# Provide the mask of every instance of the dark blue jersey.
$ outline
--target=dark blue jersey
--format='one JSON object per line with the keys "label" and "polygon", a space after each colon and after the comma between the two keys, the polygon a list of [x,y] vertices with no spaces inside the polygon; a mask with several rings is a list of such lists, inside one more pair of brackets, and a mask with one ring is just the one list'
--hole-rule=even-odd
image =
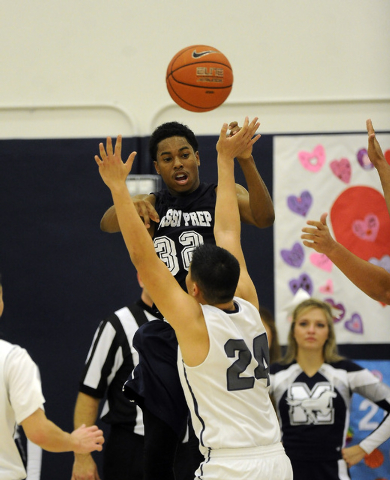
{"label": "dark blue jersey", "polygon": [[[302,370],[298,363],[294,362],[286,365],[276,364],[271,365],[271,392],[275,399],[282,430],[282,439],[287,455],[293,460],[308,462],[322,462],[342,459],[341,451],[345,444],[348,427],[352,393],[356,392],[374,402],[390,413],[390,387],[382,383],[371,372],[348,360],[342,360],[334,363],[324,363],[315,375],[310,377]],[[377,446],[390,436],[390,418],[388,414],[381,425],[364,440],[359,444],[367,453],[371,453]],[[312,463],[309,468],[315,468]]]}
{"label": "dark blue jersey", "polygon": [[153,194],[156,196],[155,208],[161,220],[156,226],[153,239],[156,252],[169,269],[181,286],[185,290],[185,280],[192,257],[192,252],[196,247],[205,243],[215,244],[213,229],[214,229],[215,207],[216,201],[215,184],[201,183],[195,191],[188,195],[176,196],[171,195],[166,189]]}

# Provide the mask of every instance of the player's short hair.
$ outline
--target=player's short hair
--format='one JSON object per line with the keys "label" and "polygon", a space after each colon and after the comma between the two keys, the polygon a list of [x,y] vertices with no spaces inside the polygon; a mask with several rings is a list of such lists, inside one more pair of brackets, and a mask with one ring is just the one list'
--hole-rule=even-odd
{"label": "player's short hair", "polygon": [[168,138],[176,136],[185,138],[191,146],[196,153],[198,150],[198,142],[195,135],[191,129],[185,125],[175,121],[171,122],[164,123],[157,127],[152,134],[149,141],[149,154],[153,161],[157,161],[157,156],[158,144],[162,141]]}
{"label": "player's short hair", "polygon": [[312,298],[305,300],[296,306],[292,315],[292,320],[288,336],[286,353],[281,363],[289,363],[296,358],[298,351],[297,343],[294,337],[294,331],[297,320],[301,315],[315,308],[317,308],[323,311],[328,325],[328,337],[323,348],[324,362],[326,363],[335,362],[340,360],[344,357],[339,356],[337,352],[337,346],[334,325],[334,319],[330,305],[326,302]]}
{"label": "player's short hair", "polygon": [[204,298],[208,304],[213,305],[228,302],[233,299],[237,286],[240,274],[240,266],[238,260],[227,250],[212,244],[205,244],[198,247],[194,250],[191,265],[191,279],[196,282],[200,289]]}

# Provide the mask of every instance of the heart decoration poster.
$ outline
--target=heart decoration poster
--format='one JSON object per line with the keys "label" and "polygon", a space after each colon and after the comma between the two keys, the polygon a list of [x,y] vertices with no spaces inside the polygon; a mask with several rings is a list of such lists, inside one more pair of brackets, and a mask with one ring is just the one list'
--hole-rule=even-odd
{"label": "heart decoration poster", "polygon": [[[273,197],[276,216],[274,226],[275,308],[275,317],[281,344],[286,346],[294,296],[301,287],[312,297],[328,301],[333,307],[337,343],[390,343],[390,307],[373,300],[362,292],[324,255],[304,246],[301,239],[301,229],[306,226],[307,220],[319,220],[323,213],[328,213],[327,223],[333,237],[356,255],[385,269],[390,272],[390,217],[387,210],[379,177],[367,154],[367,134],[318,134],[312,135],[274,135]],[[377,137],[390,164],[390,134],[377,133]]]}

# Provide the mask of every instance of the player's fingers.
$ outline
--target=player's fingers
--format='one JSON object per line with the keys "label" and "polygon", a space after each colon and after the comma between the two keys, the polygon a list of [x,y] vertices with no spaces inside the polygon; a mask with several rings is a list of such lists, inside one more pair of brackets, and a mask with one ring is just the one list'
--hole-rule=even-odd
{"label": "player's fingers", "polygon": [[247,116],[246,115],[242,129],[246,131],[248,129],[249,123],[249,117]]}
{"label": "player's fingers", "polygon": [[301,234],[301,239],[309,240],[313,242],[314,241],[319,238],[317,236],[312,234],[313,233],[303,233],[305,234]]}
{"label": "player's fingers", "polygon": [[94,158],[97,165],[99,166],[103,163],[99,156],[97,155],[95,155]]}
{"label": "player's fingers", "polygon": [[312,228],[304,227],[300,230],[304,233],[315,236],[319,236],[320,234],[320,230],[317,228]]}
{"label": "player's fingers", "polygon": [[308,242],[307,240],[303,240],[302,242],[304,246],[308,247],[309,248],[315,249],[315,244],[312,242]]}
{"label": "player's fingers", "polygon": [[325,226],[327,226],[327,221],[328,213],[323,213],[320,218],[320,222]]}
{"label": "player's fingers", "polygon": [[129,156],[125,164],[131,171],[131,169],[133,164],[136,156],[137,154],[137,152],[133,151]]}
{"label": "player's fingers", "polygon": [[257,129],[260,124],[258,121],[258,117],[256,117],[250,122],[249,127],[251,128],[255,128]]}
{"label": "player's fingers", "polygon": [[106,147],[107,155],[112,156],[113,154],[112,141],[111,137],[108,137],[106,143]]}
{"label": "player's fingers", "polygon": [[153,220],[153,221],[158,223],[160,220],[159,216],[153,205],[149,203],[146,204],[149,217]]}
{"label": "player's fingers", "polygon": [[237,134],[238,135],[240,136],[242,141],[245,142],[245,141],[248,142],[252,137],[252,129],[250,126],[249,121],[249,117],[247,116],[246,115],[243,125]]}
{"label": "player's fingers", "polygon": [[250,145],[251,146],[259,140],[261,136],[259,133],[258,135],[254,136],[251,140]]}
{"label": "player's fingers", "polygon": [[228,135],[230,136],[234,136],[240,129],[238,122],[234,121],[232,122],[230,122],[228,127],[229,131]]}
{"label": "player's fingers", "polygon": [[99,146],[99,151],[102,161],[106,160],[107,157],[105,149],[103,143],[100,143]]}
{"label": "player's fingers", "polygon": [[[252,138],[254,136],[260,125],[260,124],[258,121],[258,117],[255,117],[248,125],[246,135],[250,138]],[[249,118],[247,117],[248,118],[248,122],[249,122]]]}
{"label": "player's fingers", "polygon": [[240,127],[236,127],[232,129],[231,128],[227,136],[229,137],[233,137],[235,135],[240,131]]}
{"label": "player's fingers", "polygon": [[226,123],[225,122],[222,126],[220,134],[220,138],[223,138],[227,136],[228,124]]}
{"label": "player's fingers", "polygon": [[305,223],[308,225],[315,227],[320,230],[320,229],[324,227],[324,224],[322,222],[311,220],[309,220]]}
{"label": "player's fingers", "polygon": [[375,134],[375,132],[373,126],[372,121],[371,119],[367,119],[366,122],[366,127],[369,137],[371,134]]}
{"label": "player's fingers", "polygon": [[146,204],[142,202],[138,202],[135,206],[138,214],[143,220],[146,228],[149,228],[150,226],[150,219],[148,209]]}
{"label": "player's fingers", "polygon": [[121,156],[122,142],[122,136],[118,134],[115,146],[115,155]]}

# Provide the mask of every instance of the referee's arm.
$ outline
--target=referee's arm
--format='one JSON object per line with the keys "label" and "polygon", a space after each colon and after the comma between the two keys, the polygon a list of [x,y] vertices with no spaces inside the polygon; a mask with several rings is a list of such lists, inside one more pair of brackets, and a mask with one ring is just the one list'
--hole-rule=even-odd
{"label": "referee's arm", "polygon": [[74,428],[78,428],[80,425],[84,424],[87,426],[94,425],[97,419],[100,399],[90,396],[79,391],[75,407],[74,416]]}
{"label": "referee's arm", "polygon": [[[100,399],[90,396],[79,391],[76,402],[74,414],[74,425],[78,427],[83,424],[88,425],[95,425],[98,415]],[[91,454],[75,454],[75,460],[72,473],[72,480],[100,480],[100,478],[96,464]]]}

